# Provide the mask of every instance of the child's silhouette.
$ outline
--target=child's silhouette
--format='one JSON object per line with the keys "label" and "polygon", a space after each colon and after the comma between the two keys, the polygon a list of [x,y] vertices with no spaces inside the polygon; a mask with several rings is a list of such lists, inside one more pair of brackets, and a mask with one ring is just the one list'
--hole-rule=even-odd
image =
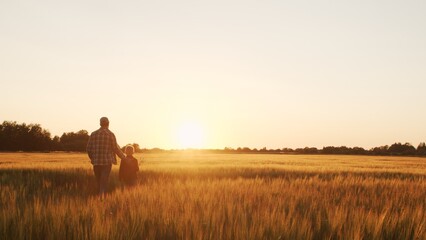
{"label": "child's silhouette", "polygon": [[137,173],[139,170],[138,162],[136,158],[132,156],[134,152],[134,147],[130,145],[129,145],[125,147],[126,158],[121,161],[119,171],[119,177],[120,181],[124,183],[124,185],[129,186],[133,186],[136,184],[137,178]]}

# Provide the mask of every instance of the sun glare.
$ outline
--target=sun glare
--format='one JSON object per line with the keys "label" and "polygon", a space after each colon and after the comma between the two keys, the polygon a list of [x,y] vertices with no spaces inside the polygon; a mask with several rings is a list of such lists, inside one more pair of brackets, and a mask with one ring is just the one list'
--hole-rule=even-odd
{"label": "sun glare", "polygon": [[179,145],[182,148],[203,148],[204,134],[202,127],[199,124],[192,122],[186,122],[180,126],[178,133],[178,137]]}

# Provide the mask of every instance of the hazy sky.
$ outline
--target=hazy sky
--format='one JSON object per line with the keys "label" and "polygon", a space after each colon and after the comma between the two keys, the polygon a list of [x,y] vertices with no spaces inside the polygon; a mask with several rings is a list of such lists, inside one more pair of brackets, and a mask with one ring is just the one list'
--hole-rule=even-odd
{"label": "hazy sky", "polygon": [[120,144],[136,142],[143,147],[179,148],[183,146],[180,136],[187,129],[197,129],[198,147],[216,148],[246,146],[271,148],[339,145],[369,147],[408,141],[415,145],[426,140],[426,1],[248,1],[86,1],[38,1],[0,1],[0,121],[9,120],[28,123],[39,123],[54,135],[85,129],[91,132],[97,129],[100,116],[107,116]]}

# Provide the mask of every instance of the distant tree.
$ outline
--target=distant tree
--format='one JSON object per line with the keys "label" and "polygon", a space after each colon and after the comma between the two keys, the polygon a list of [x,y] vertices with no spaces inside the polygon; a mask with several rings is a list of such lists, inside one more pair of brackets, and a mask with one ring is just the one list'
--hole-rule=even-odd
{"label": "distant tree", "polygon": [[324,154],[336,154],[337,150],[336,152],[336,147],[332,146],[326,146],[328,147],[323,147],[322,151],[320,151]]}
{"label": "distant tree", "polygon": [[319,152],[317,148],[313,147],[305,147],[303,150],[304,153],[307,154],[317,154]]}
{"label": "distant tree", "polygon": [[421,142],[418,146],[417,149],[417,153],[418,155],[422,155],[422,156],[426,155],[426,144],[425,142]]}
{"label": "distant tree", "polygon": [[0,126],[0,150],[5,151],[15,151],[18,149],[14,149],[17,144],[17,126],[16,122],[14,122],[4,121]]}
{"label": "distant tree", "polygon": [[51,143],[51,147],[50,149],[55,151],[59,151],[62,150],[61,142],[60,141],[60,137],[56,135],[55,135],[52,140]]}
{"label": "distant tree", "polygon": [[375,147],[369,151],[374,155],[388,155],[389,153],[388,151],[389,147],[388,145],[384,145],[386,146]]}
{"label": "distant tree", "polygon": [[337,154],[351,154],[351,151],[352,149],[345,146],[340,146],[338,149]]}
{"label": "distant tree", "polygon": [[294,152],[295,151],[291,148],[282,148],[281,152],[288,153]]}
{"label": "distant tree", "polygon": [[413,146],[409,143],[402,144],[400,143],[394,143],[389,147],[388,152],[392,155],[415,155],[416,151],[415,147]]}
{"label": "distant tree", "polygon": [[281,149],[277,148],[278,149],[273,149],[269,150],[272,151],[274,153],[281,153]]}
{"label": "distant tree", "polygon": [[[349,147],[343,146],[337,147],[331,146],[327,146],[329,147],[322,147],[324,148],[320,151],[324,154],[334,154],[347,155],[351,154],[358,155],[367,154],[367,152],[364,148],[358,147],[351,148]],[[377,149],[374,150],[378,152],[379,149],[383,153],[387,151],[387,147],[386,150],[379,148]]]}
{"label": "distant tree", "polygon": [[303,154],[304,149],[302,148],[297,148],[293,151],[296,153]]}
{"label": "distant tree", "polygon": [[25,145],[27,146],[27,150],[32,151],[50,150],[51,140],[51,133],[44,129],[38,124],[30,124],[29,126],[28,124],[29,130],[29,131],[27,135],[26,136]]}
{"label": "distant tree", "polygon": [[243,147],[241,151],[244,153],[250,153],[252,150],[251,149],[247,147]]}
{"label": "distant tree", "polygon": [[358,155],[362,155],[367,154],[367,152],[364,148],[360,147],[355,147],[353,148],[352,149],[352,154]]}
{"label": "distant tree", "polygon": [[[293,151],[300,154],[318,154],[319,152],[319,150],[317,148],[313,147],[307,147],[303,148],[298,148]],[[291,151],[289,152],[294,152],[292,151],[294,150],[290,149]]]}
{"label": "distant tree", "polygon": [[79,151],[81,152],[86,150],[86,147],[88,142],[89,136],[87,131],[85,130],[81,130],[76,133],[73,132],[65,133],[60,137],[60,143],[64,151]]}

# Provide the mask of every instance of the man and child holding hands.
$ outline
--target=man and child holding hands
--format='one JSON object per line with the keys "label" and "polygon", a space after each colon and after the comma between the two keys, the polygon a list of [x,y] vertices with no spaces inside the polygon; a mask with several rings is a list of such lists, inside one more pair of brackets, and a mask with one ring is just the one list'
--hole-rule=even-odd
{"label": "man and child holding hands", "polygon": [[125,186],[135,186],[137,179],[137,172],[139,168],[137,159],[133,156],[134,152],[134,148],[130,145],[126,146],[125,150],[126,156],[123,153],[117,143],[114,133],[109,130],[109,119],[103,116],[100,120],[100,128],[92,133],[89,139],[87,147],[87,152],[92,164],[98,187],[101,199],[105,197],[107,189],[109,176],[112,168],[112,164],[116,165],[117,161],[115,155],[119,156],[121,160],[119,172],[119,178]]}

